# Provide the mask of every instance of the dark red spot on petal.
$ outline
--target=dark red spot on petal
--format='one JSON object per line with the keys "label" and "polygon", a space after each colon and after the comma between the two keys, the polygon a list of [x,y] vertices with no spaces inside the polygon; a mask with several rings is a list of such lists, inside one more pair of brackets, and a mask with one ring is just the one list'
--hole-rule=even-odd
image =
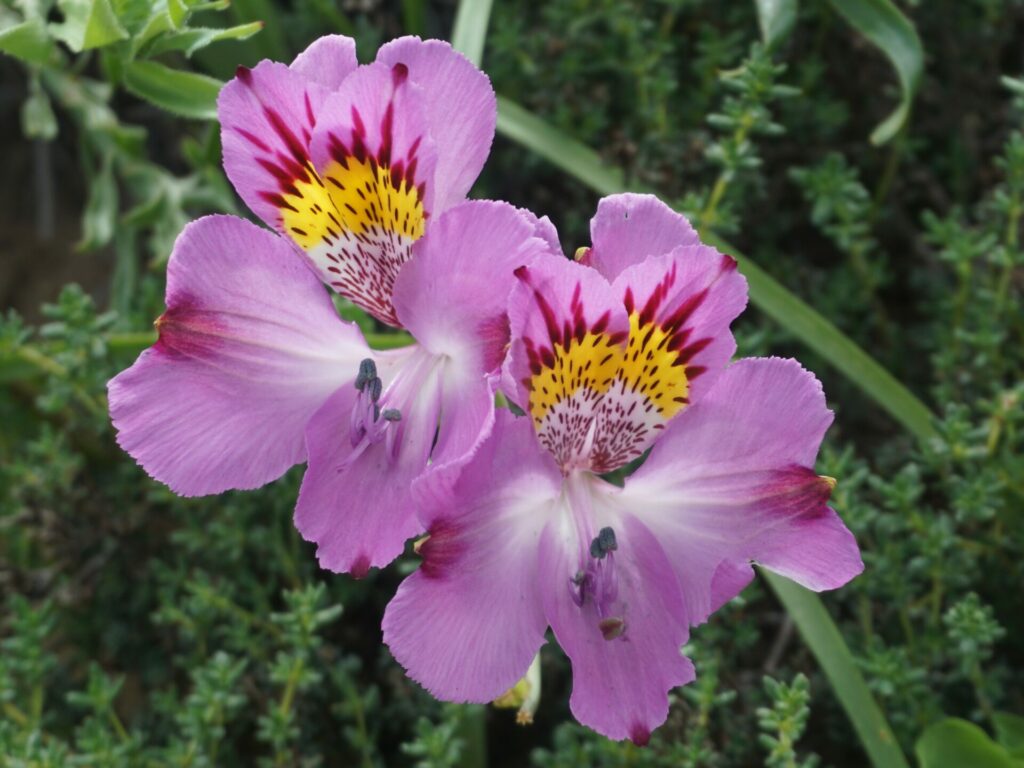
{"label": "dark red spot on petal", "polygon": [[397,63],[392,68],[392,78],[394,87],[398,87],[408,79],[408,67],[403,63]]}
{"label": "dark red spot on petal", "polygon": [[365,554],[361,554],[355,558],[349,572],[356,579],[360,579],[365,578],[370,568],[370,560]]}
{"label": "dark red spot on petal", "polygon": [[418,552],[423,559],[420,570],[425,578],[436,579],[442,579],[456,567],[465,549],[465,545],[459,536],[460,531],[454,524],[448,521],[439,521],[432,526],[428,536],[422,543]]}
{"label": "dark red spot on petal", "polygon": [[630,728],[630,739],[636,746],[644,747],[648,745],[650,738],[650,731],[644,724],[636,723]]}

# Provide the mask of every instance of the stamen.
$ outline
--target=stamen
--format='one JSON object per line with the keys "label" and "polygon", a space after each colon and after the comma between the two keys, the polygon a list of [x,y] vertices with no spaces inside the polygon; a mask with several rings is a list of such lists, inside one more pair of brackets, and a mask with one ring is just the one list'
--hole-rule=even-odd
{"label": "stamen", "polygon": [[383,390],[382,380],[375,375],[366,385],[367,390],[372,402],[376,404],[379,400]]}
{"label": "stamen", "polygon": [[604,527],[599,531],[598,536],[594,538],[590,545],[590,552],[591,556],[599,560],[604,559],[609,553],[617,550],[617,543],[614,531],[611,527]]}
{"label": "stamen", "polygon": [[377,371],[375,363],[372,359],[368,358],[361,361],[355,382],[355,388],[360,391],[363,391],[367,384],[377,378]]}
{"label": "stamen", "polygon": [[396,438],[396,428],[395,423],[401,421],[401,411],[396,408],[382,408],[380,402],[383,392],[383,382],[377,374],[377,369],[373,360],[368,358],[361,361],[354,385],[359,392],[352,412],[350,434],[353,452],[347,461],[352,461],[365,450],[368,445],[384,440],[387,454],[393,457]]}
{"label": "stamen", "polygon": [[613,640],[620,637],[624,634],[626,627],[625,621],[620,617],[611,617],[602,620],[597,624],[605,640]]}

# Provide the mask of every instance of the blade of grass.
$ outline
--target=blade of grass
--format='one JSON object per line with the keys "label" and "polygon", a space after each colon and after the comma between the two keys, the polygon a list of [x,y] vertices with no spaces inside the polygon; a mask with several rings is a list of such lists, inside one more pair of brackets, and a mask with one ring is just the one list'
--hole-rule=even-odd
{"label": "blade of grass", "polygon": [[832,7],[855,29],[863,35],[887,57],[896,71],[901,90],[900,101],[896,108],[872,133],[870,139],[872,144],[878,145],[886,143],[894,137],[909,119],[912,104],[919,86],[924,66],[924,54],[921,42],[913,23],[889,0],[829,0]]}
{"label": "blade of grass", "polygon": [[910,768],[891,729],[866,684],[844,639],[818,596],[785,578],[761,569],[761,574],[771,587],[792,618],[805,643],[812,652],[844,709],[847,713],[874,768]]}
{"label": "blade of grass", "polygon": [[478,67],[481,63],[492,4],[492,0],[464,0],[458,3],[451,41],[453,47],[462,53]]}
{"label": "blade of grass", "polygon": [[[825,318],[763,270],[752,260],[712,232],[702,230],[701,235],[706,242],[735,257],[748,281],[751,301],[841,372],[920,440],[925,441],[937,436],[930,410],[908,389]],[[506,98],[499,97],[498,132],[543,157],[602,195],[627,191],[654,192],[641,186],[627,184],[623,171],[604,163],[594,151],[575,141]]]}
{"label": "blade of grass", "polygon": [[790,34],[795,25],[798,5],[797,0],[755,0],[759,26],[764,44],[770,48],[781,42]]}

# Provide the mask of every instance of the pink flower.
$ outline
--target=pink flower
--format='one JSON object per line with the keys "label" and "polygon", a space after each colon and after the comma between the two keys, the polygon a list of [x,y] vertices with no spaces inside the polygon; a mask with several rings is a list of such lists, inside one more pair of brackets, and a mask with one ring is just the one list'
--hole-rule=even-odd
{"label": "pink flower", "polygon": [[[490,150],[495,121],[495,98],[486,77],[445,43],[405,37],[381,47],[375,63],[357,68],[353,40],[329,36],[314,43],[289,66],[266,60],[226,85],[219,100],[225,167],[239,194],[280,236],[231,216],[206,217],[188,226],[177,241],[168,266],[167,310],[157,322],[159,341],[109,384],[110,408],[119,443],[149,474],[185,496],[259,487],[308,459],[295,517],[301,535],[317,544],[322,567],[361,574],[398,556],[406,539],[420,531],[410,490],[430,464],[431,471],[452,471],[467,459],[493,426],[493,392],[508,336],[506,302],[517,268],[550,248],[542,238],[550,225],[500,202],[462,201]],[[384,322],[406,329],[418,342],[402,350],[370,351],[357,327],[340,319],[320,279]]]}
{"label": "pink flower", "polygon": [[[513,343],[505,369],[506,392],[528,415],[499,414],[493,433],[453,482],[441,473],[419,487],[429,537],[420,549],[423,565],[403,582],[384,616],[384,640],[410,675],[443,700],[484,702],[498,697],[524,674],[550,626],[573,667],[572,711],[579,721],[610,737],[643,743],[668,714],[668,690],[694,679],[694,667],[680,652],[690,630],[750,583],[754,561],[816,590],[837,588],[862,570],[857,544],[827,503],[833,482],[812,471],[818,447],[832,419],[818,381],[791,359],[749,359],[726,365],[735,348],[728,326],[746,304],[746,285],[733,260],[703,245],[685,220],[650,196],[622,195],[603,199],[592,223],[592,245],[579,264],[549,259],[519,270],[509,309]],[[651,449],[645,463],[619,487],[601,478]]]}

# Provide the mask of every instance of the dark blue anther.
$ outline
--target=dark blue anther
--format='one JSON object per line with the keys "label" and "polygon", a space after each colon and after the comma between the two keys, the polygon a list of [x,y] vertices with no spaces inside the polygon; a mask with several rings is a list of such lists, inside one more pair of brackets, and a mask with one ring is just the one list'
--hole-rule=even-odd
{"label": "dark blue anther", "polygon": [[368,358],[361,361],[355,383],[355,388],[361,392],[372,380],[377,378],[377,370],[374,361]]}
{"label": "dark blue anther", "polygon": [[393,408],[389,408],[382,411],[381,417],[386,421],[393,422],[397,422],[401,420],[401,413],[399,409]]}
{"label": "dark blue anther", "polygon": [[597,559],[602,559],[611,552],[617,550],[617,543],[615,534],[612,528],[608,527],[603,527],[592,541],[590,547],[590,552],[591,556]]}
{"label": "dark blue anther", "polygon": [[379,400],[382,393],[382,380],[378,377],[374,377],[367,382],[368,393],[373,403],[377,403]]}

